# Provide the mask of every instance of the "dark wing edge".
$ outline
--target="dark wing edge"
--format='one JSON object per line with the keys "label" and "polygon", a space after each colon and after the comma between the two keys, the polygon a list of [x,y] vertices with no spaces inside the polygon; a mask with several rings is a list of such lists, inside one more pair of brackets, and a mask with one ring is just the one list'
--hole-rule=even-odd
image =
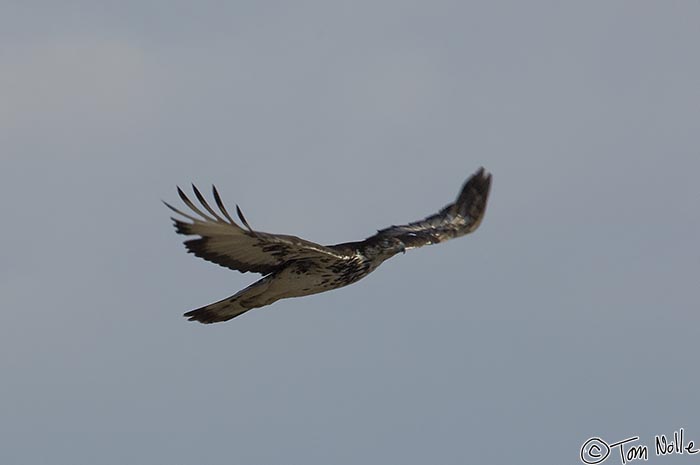
{"label": "dark wing edge", "polygon": [[167,207],[190,222],[172,217],[176,232],[188,236],[201,236],[184,242],[188,251],[196,256],[225,267],[243,272],[271,273],[289,261],[304,259],[317,259],[321,258],[339,261],[349,258],[343,254],[324,246],[292,236],[266,233],[252,230],[238,206],[236,206],[238,218],[247,230],[238,225],[227,211],[215,186],[211,186],[218,212],[211,206],[193,183],[192,189],[202,208],[199,207],[177,186],[178,195],[192,213],[186,213],[163,201]]}
{"label": "dark wing edge", "polygon": [[422,220],[403,225],[393,226],[379,231],[373,238],[385,236],[397,238],[402,241],[407,249],[420,247],[441,242],[471,233],[478,228],[484,216],[491,185],[492,176],[481,167],[465,182],[455,202],[446,206],[437,213]]}

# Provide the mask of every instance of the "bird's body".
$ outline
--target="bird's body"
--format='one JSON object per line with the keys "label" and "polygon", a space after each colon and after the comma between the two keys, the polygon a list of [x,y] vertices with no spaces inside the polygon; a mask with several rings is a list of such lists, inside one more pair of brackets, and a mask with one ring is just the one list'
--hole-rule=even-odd
{"label": "bird's body", "polygon": [[338,276],[328,264],[320,263],[313,263],[303,260],[293,262],[279,270],[264,277],[230,297],[223,300],[186,314],[194,320],[206,323],[220,321],[223,314],[228,320],[252,308],[267,306],[281,299],[311,295],[346,286],[355,282],[364,277],[371,272],[367,260],[358,257],[348,262],[345,273]]}
{"label": "bird's body", "polygon": [[217,190],[213,187],[213,193],[219,212],[215,211],[193,185],[194,193],[208,214],[202,211],[178,188],[181,199],[198,217],[182,212],[167,204],[172,210],[190,220],[190,223],[173,218],[178,233],[201,236],[184,242],[189,251],[200,257],[226,267],[244,272],[251,271],[263,274],[263,278],[230,297],[184,314],[191,320],[207,323],[226,321],[251,309],[269,305],[280,299],[310,295],[346,286],[365,277],[389,258],[408,249],[436,243],[466,234],[476,229],[484,216],[491,178],[482,168],[465,183],[455,203],[448,205],[438,213],[423,220],[405,225],[389,227],[362,241],[323,246],[292,236],[271,234],[252,230],[238,208],[237,213],[246,229],[238,226],[225,209]]}

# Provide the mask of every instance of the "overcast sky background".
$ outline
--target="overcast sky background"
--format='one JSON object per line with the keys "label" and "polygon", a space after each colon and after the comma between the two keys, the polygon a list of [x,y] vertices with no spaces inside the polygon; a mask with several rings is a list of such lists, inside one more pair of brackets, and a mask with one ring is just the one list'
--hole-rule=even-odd
{"label": "overcast sky background", "polygon": [[[700,3],[695,1],[483,2],[432,1],[276,2],[8,2],[0,7],[0,209],[3,245],[0,249],[0,462],[4,464],[138,464],[577,463],[580,446],[592,435],[613,442],[637,435],[653,454],[653,435],[685,428],[686,438],[700,443],[699,307],[700,169]],[[491,201],[482,227],[471,236],[396,257],[357,285],[316,296],[282,301],[224,324],[206,326],[187,322],[181,313],[232,294],[258,277],[232,272],[187,255],[160,199],[178,203],[174,185],[217,185],[229,206],[240,204],[254,228],[330,243],[361,239],[386,226],[422,218],[452,201],[464,180],[482,164],[494,175]],[[698,455],[650,459],[649,463],[696,463]]]}

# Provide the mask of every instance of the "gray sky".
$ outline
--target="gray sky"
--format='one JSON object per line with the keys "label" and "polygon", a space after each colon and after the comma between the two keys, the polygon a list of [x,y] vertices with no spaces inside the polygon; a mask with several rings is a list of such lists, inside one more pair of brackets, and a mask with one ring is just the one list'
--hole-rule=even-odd
{"label": "gray sky", "polygon": [[[592,435],[613,442],[635,436],[650,449],[650,463],[694,463],[697,456],[653,457],[653,436],[685,427],[686,438],[700,443],[698,352],[700,111],[700,4],[694,1],[490,2],[205,2],[5,2],[0,15],[0,211],[4,226],[0,254],[0,462],[11,464],[350,464],[577,463],[580,446]],[[256,279],[187,255],[160,199],[176,202],[175,184],[217,184],[227,204],[240,204],[254,228],[330,243],[361,239],[388,225],[419,219],[452,201],[464,179],[482,164],[495,175],[491,201],[482,227],[472,236],[400,255],[354,286],[315,296],[283,301],[224,324],[208,326],[185,322],[181,313],[230,295]]]}

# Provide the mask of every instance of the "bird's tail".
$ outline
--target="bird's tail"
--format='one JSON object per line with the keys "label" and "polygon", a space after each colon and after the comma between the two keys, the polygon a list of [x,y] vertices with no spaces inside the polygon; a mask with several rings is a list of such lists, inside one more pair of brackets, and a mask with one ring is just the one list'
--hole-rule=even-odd
{"label": "bird's tail", "polygon": [[248,311],[251,308],[241,305],[241,301],[232,296],[225,299],[188,312],[183,315],[191,321],[196,321],[207,324],[227,321]]}
{"label": "bird's tail", "polygon": [[262,294],[268,289],[269,283],[269,279],[263,278],[240,291],[234,295],[222,300],[188,312],[183,315],[191,321],[197,321],[201,323],[207,324],[227,321],[244,313],[251,309],[267,305],[277,300],[267,301]]}

